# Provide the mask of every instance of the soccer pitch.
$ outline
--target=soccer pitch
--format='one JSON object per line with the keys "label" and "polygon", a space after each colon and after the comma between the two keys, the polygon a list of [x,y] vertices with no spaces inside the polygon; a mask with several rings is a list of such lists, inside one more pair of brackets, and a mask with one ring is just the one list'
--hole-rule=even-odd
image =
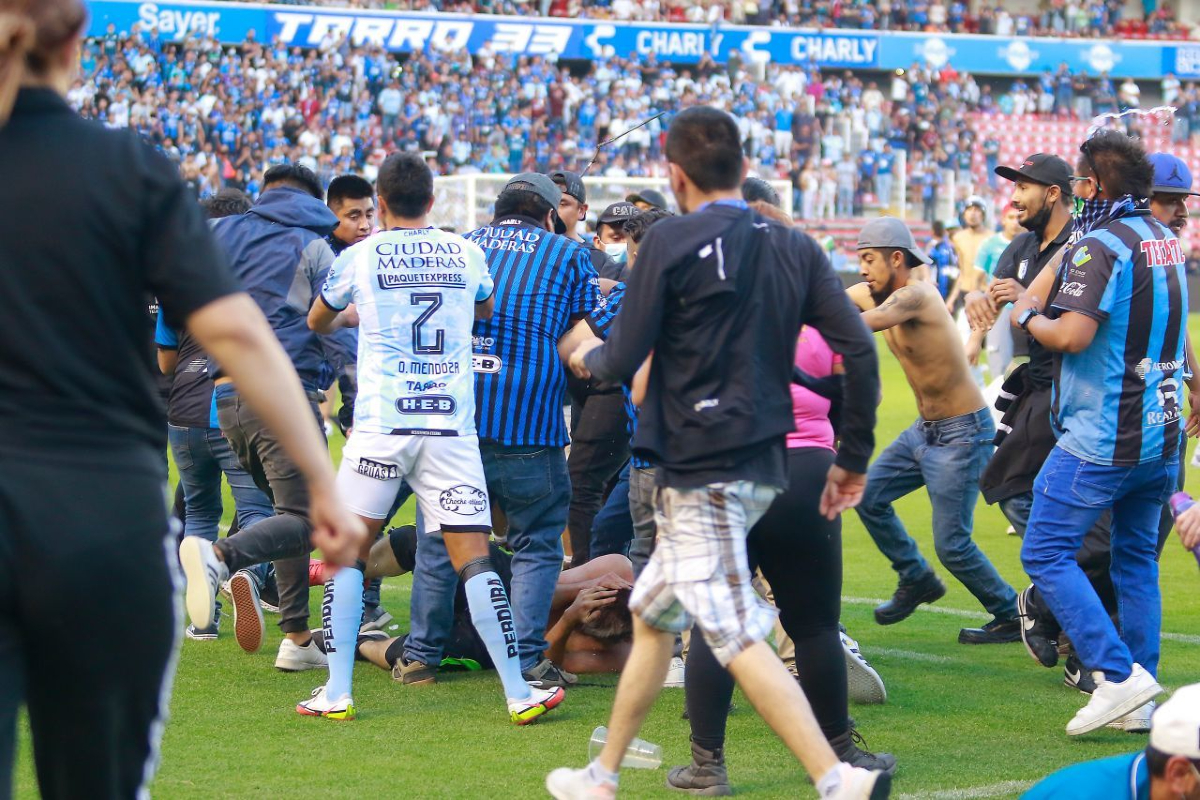
{"label": "soccer pitch", "polygon": [[[218,642],[184,640],[154,794],[160,797],[322,797],[503,798],[544,797],[543,777],[553,767],[584,765],[591,729],[606,722],[617,676],[583,676],[561,707],[536,724],[520,729],[509,722],[495,673],[442,675],[434,686],[404,688],[386,672],[364,663],[356,664],[355,696],[360,718],[348,724],[299,716],[293,706],[324,680],[325,672],[279,673],[272,666],[280,635],[273,615],[267,615],[268,639],[259,653],[247,656],[235,644],[229,619]],[[873,621],[872,606],[895,589],[896,576],[851,511],[844,516],[845,569],[843,621],[887,684],[888,704],[849,709],[871,750],[893,752],[899,763],[892,797],[949,798],[1016,797],[1033,782],[1065,764],[1139,750],[1147,737],[1108,730],[1071,740],[1063,727],[1087,697],[1062,686],[1062,670],[1037,667],[1021,645],[965,646],[957,643],[958,628],[985,623],[989,618],[972,596],[935,561],[927,496],[918,492],[897,504],[900,514],[947,585],[947,597],[897,625],[883,628]],[[738,693],[729,723],[727,761],[736,794],[767,798],[816,796],[804,772]],[[1200,679],[1200,572],[1173,534],[1162,559],[1163,629],[1161,683],[1170,690]],[[620,781],[626,797],[681,796],[663,787],[667,769],[690,759],[683,689],[665,690],[640,735],[664,747],[664,767],[656,771],[625,770]],[[1007,524],[998,510],[979,502],[974,536],[1007,580],[1019,590],[1028,584],[1019,563],[1020,539],[1005,534]],[[878,410],[877,451],[915,418],[915,402],[897,364],[880,342],[885,401]],[[385,580],[382,601],[406,631],[411,576]],[[36,797],[27,725],[22,725],[16,781],[17,797]],[[81,624],[122,625],[122,608],[105,609],[102,622]],[[1200,469],[1188,473],[1188,490],[1200,493]],[[320,590],[311,598],[312,625],[319,624]],[[1200,318],[1191,315],[1192,336],[1200,335]],[[412,520],[411,503],[399,513],[402,521]],[[226,524],[233,506],[226,494]]]}

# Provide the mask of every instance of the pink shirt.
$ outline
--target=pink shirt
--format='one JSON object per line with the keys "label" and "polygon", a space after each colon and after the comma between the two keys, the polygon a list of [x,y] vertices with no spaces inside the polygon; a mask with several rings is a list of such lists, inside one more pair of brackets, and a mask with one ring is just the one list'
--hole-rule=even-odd
{"label": "pink shirt", "polygon": [[[834,432],[828,417],[831,402],[807,389],[791,384],[796,430],[787,436],[788,449],[811,447],[834,449]],[[833,352],[815,329],[805,326],[801,330],[796,350],[795,364],[811,376],[818,378],[826,377],[832,374],[834,366],[841,363],[841,357]]]}

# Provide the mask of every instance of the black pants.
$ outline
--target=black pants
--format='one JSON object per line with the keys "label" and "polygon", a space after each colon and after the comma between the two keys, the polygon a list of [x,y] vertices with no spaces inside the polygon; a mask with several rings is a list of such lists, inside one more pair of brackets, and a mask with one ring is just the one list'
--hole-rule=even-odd
{"label": "black pants", "polygon": [[[789,486],[748,534],[748,553],[752,570],[757,565],[772,588],[783,627],[795,643],[797,667],[801,686],[827,739],[844,734],[849,728],[846,669],[839,636],[840,598],[842,582],[841,520],[826,520],[819,512],[819,500],[834,453],[825,449],[805,448],[788,450]],[[728,709],[734,686],[732,676],[720,666],[697,629],[693,631],[685,676],[686,696],[693,741],[709,750],[723,746]]]}
{"label": "black pants", "polygon": [[[166,475],[160,454],[147,447],[144,451],[69,454],[65,460],[42,460],[28,452],[0,454],[0,798],[11,797],[17,713],[23,703],[28,709],[39,790],[47,798],[133,798],[154,773],[181,623],[176,614],[174,537],[168,529]],[[120,611],[120,625],[81,623],[80,610],[95,608],[98,602]]]}
{"label": "black pants", "polygon": [[629,457],[629,442],[623,395],[619,393],[593,394],[586,398],[586,403],[573,407],[572,422],[572,442],[568,463],[572,492],[568,515],[573,567],[589,561],[591,535],[594,518],[601,508],[608,492]]}
{"label": "black pants", "polygon": [[[271,498],[276,515],[258,522],[233,536],[219,540],[216,544],[230,572],[270,561],[274,562],[280,609],[279,627],[285,633],[296,633],[308,630],[309,608],[308,569],[312,527],[308,518],[309,500],[305,479],[272,432],[238,395],[217,396],[218,415],[222,430],[242,465],[253,478],[257,486]],[[314,400],[311,407],[315,424],[322,429],[319,409]]]}

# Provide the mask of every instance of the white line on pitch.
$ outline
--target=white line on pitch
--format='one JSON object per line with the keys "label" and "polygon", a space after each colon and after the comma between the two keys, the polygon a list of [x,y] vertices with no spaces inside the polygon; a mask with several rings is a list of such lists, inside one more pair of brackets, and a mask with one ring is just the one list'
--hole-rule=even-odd
{"label": "white line on pitch", "polygon": [[[973,612],[961,609],[948,608],[929,604],[923,604],[916,610],[952,616],[968,618],[976,618],[983,616],[985,612]],[[1200,645],[1200,636],[1195,635],[1167,632],[1162,632],[1161,638],[1170,641],[1193,645]],[[874,606],[888,601],[880,598],[872,598],[843,596],[841,602],[852,605],[869,605]]]}
{"label": "white line on pitch", "polygon": [[895,657],[904,659],[934,663],[947,663],[954,660],[950,657],[905,650],[881,647],[869,646],[868,651],[872,657],[879,655]]}
{"label": "white line on pitch", "polygon": [[1017,781],[1013,780],[990,785],[935,791],[901,795],[899,800],[960,800],[974,800],[978,798],[990,798],[1018,794],[1033,785],[1033,781]]}

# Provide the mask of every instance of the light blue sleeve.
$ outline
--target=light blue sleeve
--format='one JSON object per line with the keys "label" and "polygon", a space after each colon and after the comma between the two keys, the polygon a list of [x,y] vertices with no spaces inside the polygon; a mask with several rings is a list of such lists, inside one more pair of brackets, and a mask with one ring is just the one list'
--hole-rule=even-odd
{"label": "light blue sleeve", "polygon": [[320,293],[321,298],[329,308],[339,311],[344,310],[353,302],[354,272],[355,256],[350,248],[335,259],[329,269]]}

